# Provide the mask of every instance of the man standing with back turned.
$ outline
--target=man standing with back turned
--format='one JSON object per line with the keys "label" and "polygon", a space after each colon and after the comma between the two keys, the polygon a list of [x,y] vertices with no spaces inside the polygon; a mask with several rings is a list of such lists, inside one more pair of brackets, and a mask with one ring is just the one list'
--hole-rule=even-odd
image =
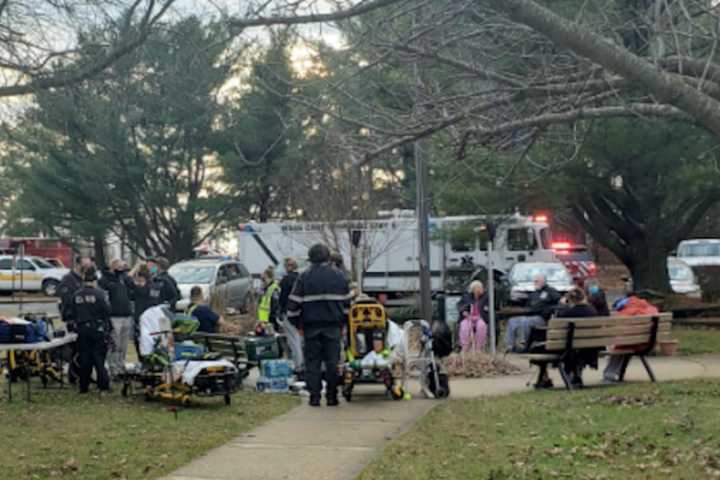
{"label": "man standing with back turned", "polygon": [[322,364],[325,363],[326,381],[326,401],[328,406],[338,406],[337,390],[338,378],[337,367],[340,359],[341,331],[346,322],[350,298],[348,282],[342,272],[330,265],[330,251],[325,245],[317,244],[311,247],[308,254],[311,266],[298,277],[289,299],[287,313],[288,320],[304,333],[305,343],[305,363],[307,387],[310,393],[309,405],[315,407],[320,406],[322,386]]}

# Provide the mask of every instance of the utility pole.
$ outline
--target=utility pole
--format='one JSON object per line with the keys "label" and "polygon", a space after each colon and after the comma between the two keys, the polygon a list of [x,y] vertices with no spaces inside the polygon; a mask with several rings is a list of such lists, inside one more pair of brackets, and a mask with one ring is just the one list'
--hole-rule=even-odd
{"label": "utility pole", "polygon": [[[414,145],[414,155],[416,174],[416,209],[418,229],[418,250],[420,294],[420,309],[421,317],[431,325],[433,314],[431,291],[430,262],[429,227],[429,217],[428,198],[426,191],[428,176],[427,164],[425,160],[421,140],[415,140]],[[420,99],[423,83],[417,57],[413,61],[413,71],[415,79],[414,104],[414,113],[417,118],[421,117]],[[418,12],[413,13],[413,29],[416,29]]]}
{"label": "utility pole", "polygon": [[496,340],[496,323],[495,300],[494,268],[493,257],[493,241],[489,241],[487,245],[488,259],[486,266],[488,274],[487,280],[488,282],[489,307],[490,335],[490,339],[491,353],[493,360],[496,358],[497,349]]}
{"label": "utility pole", "polygon": [[416,205],[419,239],[418,246],[420,293],[420,307],[421,317],[430,324],[432,321],[433,313],[431,293],[429,229],[429,219],[428,198],[426,194],[427,174],[427,165],[424,159],[421,142],[417,140],[414,144],[414,150],[416,174]]}

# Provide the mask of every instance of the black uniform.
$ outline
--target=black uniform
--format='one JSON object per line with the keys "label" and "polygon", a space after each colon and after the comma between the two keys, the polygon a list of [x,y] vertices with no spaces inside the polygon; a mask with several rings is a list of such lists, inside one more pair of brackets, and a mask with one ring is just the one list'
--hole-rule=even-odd
{"label": "black uniform", "polygon": [[172,310],[174,309],[176,304],[181,298],[181,294],[174,278],[165,272],[163,272],[154,277],[149,283],[149,291],[150,303],[154,306],[162,304],[168,304]]}
{"label": "black uniform", "polygon": [[105,359],[107,352],[107,338],[110,328],[109,318],[111,310],[105,294],[102,290],[88,286],[84,286],[73,295],[69,308],[69,312],[75,320],[75,326],[78,334],[77,347],[80,358],[79,387],[81,393],[87,393],[89,386],[92,369],[95,368],[99,390],[109,390],[109,379],[105,364]]}
{"label": "black uniform", "polygon": [[337,371],[340,355],[341,329],[346,323],[350,297],[348,282],[342,272],[327,263],[313,265],[299,276],[289,297],[287,312],[288,319],[297,327],[304,331],[305,347],[306,377],[308,389],[312,397],[318,398],[321,392],[322,363],[326,365],[327,399],[336,399],[338,378]]}
{"label": "black uniform", "polygon": [[60,312],[62,320],[67,323],[70,328],[74,328],[74,318],[69,317],[69,308],[73,298],[74,293],[83,287],[83,281],[81,275],[74,271],[71,271],[62,278],[57,290],[60,301]]}
{"label": "black uniform", "polygon": [[118,272],[105,270],[99,282],[99,287],[108,292],[111,309],[111,316],[116,317],[128,317],[132,315],[132,297],[134,290],[134,286],[132,281],[128,275],[123,272]]}
{"label": "black uniform", "polygon": [[[74,332],[76,331],[74,314],[70,311],[70,306],[72,302],[74,293],[83,287],[83,283],[81,275],[74,271],[71,271],[62,278],[57,290],[60,301],[59,310],[61,318],[67,327],[68,331]],[[67,359],[69,362],[68,381],[74,385],[79,375],[78,367],[76,363],[77,349],[77,344],[71,344],[67,351],[69,356]]]}
{"label": "black uniform", "polygon": [[530,294],[528,305],[529,310],[534,314],[542,316],[545,321],[549,320],[556,309],[559,302],[562,297],[558,291],[547,285],[543,285],[540,289],[536,290]]}

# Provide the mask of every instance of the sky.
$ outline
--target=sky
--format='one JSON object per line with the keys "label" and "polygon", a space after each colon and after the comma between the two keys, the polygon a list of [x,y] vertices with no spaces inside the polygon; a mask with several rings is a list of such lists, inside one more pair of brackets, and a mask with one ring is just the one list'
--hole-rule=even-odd
{"label": "sky", "polygon": [[[247,0],[179,0],[166,18],[170,19],[192,14],[202,17],[209,17],[221,18],[226,15],[239,16],[244,16],[249,6],[259,3]],[[297,27],[301,36],[311,40],[320,39],[331,45],[342,46],[341,34],[331,25],[305,25]],[[31,97],[25,96],[0,98],[0,121],[6,120],[10,121],[31,102]],[[48,33],[43,27],[45,39],[51,39],[55,49],[66,48],[73,43],[74,32],[64,26],[62,22],[58,22],[53,31]],[[292,49],[291,58],[297,71],[301,72],[308,69],[313,63],[313,51],[301,42]],[[243,33],[244,37],[257,42],[265,42],[268,37],[263,28],[252,28]],[[331,11],[331,6],[326,0],[312,0],[307,3],[312,6],[313,11]],[[48,24],[46,15],[42,24]],[[35,21],[41,21],[39,16]],[[281,3],[276,0],[276,4]]]}

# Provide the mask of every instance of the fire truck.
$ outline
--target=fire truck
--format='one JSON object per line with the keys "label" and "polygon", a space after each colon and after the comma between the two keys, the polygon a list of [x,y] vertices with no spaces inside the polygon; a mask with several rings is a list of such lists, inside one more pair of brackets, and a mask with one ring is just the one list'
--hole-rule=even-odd
{"label": "fire truck", "polygon": [[57,239],[36,237],[11,237],[13,238],[0,239],[0,253],[12,255],[17,253],[21,245],[24,247],[24,255],[43,258],[54,266],[61,268],[72,266],[73,254],[72,248],[61,240]]}
{"label": "fire truck", "polygon": [[563,263],[572,277],[575,284],[582,287],[588,280],[597,278],[597,267],[587,246],[580,244],[574,244],[568,241],[553,241],[552,247],[559,261]]}

